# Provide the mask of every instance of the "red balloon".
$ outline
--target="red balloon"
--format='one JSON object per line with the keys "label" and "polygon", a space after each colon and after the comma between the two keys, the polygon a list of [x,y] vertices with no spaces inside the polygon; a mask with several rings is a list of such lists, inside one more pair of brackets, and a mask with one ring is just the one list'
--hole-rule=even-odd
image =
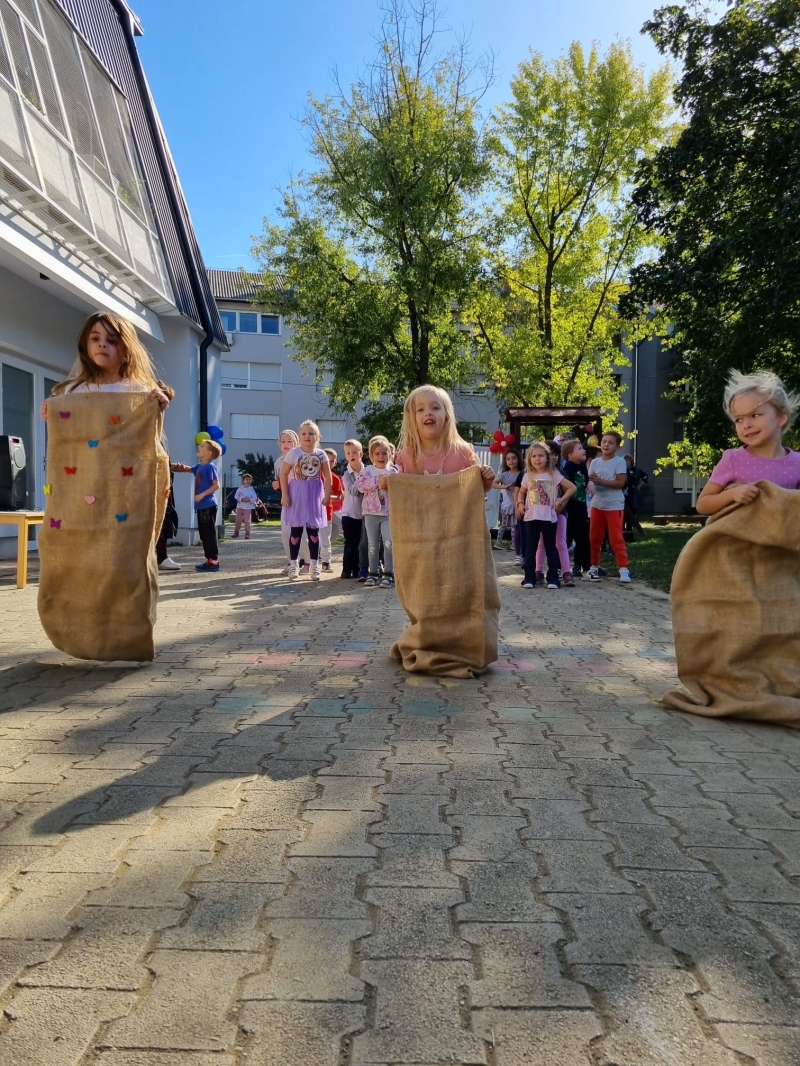
{"label": "red balloon", "polygon": [[510,433],[505,435],[505,442],[509,447],[513,445],[516,441],[515,435]]}
{"label": "red balloon", "polygon": [[493,436],[494,440],[498,442],[498,443],[504,439],[504,434],[502,430],[499,429],[494,431]]}
{"label": "red balloon", "polygon": [[501,452],[501,446],[498,441],[494,440],[489,446],[489,451],[494,454]]}
{"label": "red balloon", "polygon": [[594,432],[594,428],[592,424],[587,424],[584,428],[584,432],[590,433]]}
{"label": "red balloon", "polygon": [[498,443],[500,444],[499,445],[501,450],[507,450],[508,446],[509,446],[507,440],[503,440]]}

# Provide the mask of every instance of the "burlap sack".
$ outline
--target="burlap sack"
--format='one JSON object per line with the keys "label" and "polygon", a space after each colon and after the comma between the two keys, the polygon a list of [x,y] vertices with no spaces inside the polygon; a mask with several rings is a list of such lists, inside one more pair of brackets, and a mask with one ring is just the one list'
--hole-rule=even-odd
{"label": "burlap sack", "polygon": [[484,517],[484,491],[479,468],[472,468],[455,474],[432,476],[398,475],[389,478],[389,510],[397,594],[411,624],[391,649],[392,658],[401,662],[406,671],[465,678],[481,673],[496,659],[500,601],[487,526]]}
{"label": "burlap sack", "polygon": [[678,676],[688,691],[671,691],[662,698],[665,705],[707,717],[738,717],[800,727],[800,492],[784,490],[769,482],[759,482],[760,494],[753,503],[719,512],[687,543],[676,564],[671,589]]}
{"label": "burlap sack", "polygon": [[169,488],[169,462],[160,442],[162,420],[157,403],[144,393],[96,393],[54,397],[48,400],[48,440],[45,520],[39,537],[40,573],[38,605],[41,622],[50,640],[60,650],[82,659],[148,661],[154,658],[153,632],[158,588],[154,544],[161,527]]}

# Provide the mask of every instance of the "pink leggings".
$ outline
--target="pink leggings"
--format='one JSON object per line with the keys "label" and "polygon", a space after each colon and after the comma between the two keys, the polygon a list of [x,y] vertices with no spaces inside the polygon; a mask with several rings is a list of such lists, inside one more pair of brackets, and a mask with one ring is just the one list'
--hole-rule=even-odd
{"label": "pink leggings", "polygon": [[[557,519],[556,546],[558,553],[562,572],[570,571],[571,567],[566,537],[567,529],[567,518],[565,514],[558,514]],[[536,556],[536,572],[545,572],[545,549],[543,539],[540,535]]]}

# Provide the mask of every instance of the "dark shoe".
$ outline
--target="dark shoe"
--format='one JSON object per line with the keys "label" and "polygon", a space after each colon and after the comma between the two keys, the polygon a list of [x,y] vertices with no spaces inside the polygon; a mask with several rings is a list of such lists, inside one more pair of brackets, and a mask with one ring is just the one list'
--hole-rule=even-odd
{"label": "dark shoe", "polygon": [[368,569],[359,569],[357,577],[358,582],[362,583],[366,582],[368,575]]}
{"label": "dark shoe", "polygon": [[217,572],[221,569],[219,563],[209,560],[204,563],[196,566],[195,570],[199,572]]}
{"label": "dark shoe", "polygon": [[322,562],[321,566],[322,572],[329,573],[333,572],[332,564],[329,562]]}
{"label": "dark shoe", "polygon": [[542,572],[536,571],[536,583],[544,584],[545,580],[545,574]]}
{"label": "dark shoe", "polygon": [[562,575],[563,582],[566,587],[575,587],[575,581],[573,575],[570,571],[564,571]]}

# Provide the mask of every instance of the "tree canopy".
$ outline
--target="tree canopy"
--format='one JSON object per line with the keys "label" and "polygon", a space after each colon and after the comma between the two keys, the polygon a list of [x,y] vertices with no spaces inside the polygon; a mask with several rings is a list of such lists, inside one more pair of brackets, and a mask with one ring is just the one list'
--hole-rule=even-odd
{"label": "tree canopy", "polygon": [[800,386],[800,45],[800,4],[795,0],[745,0],[714,21],[706,11],[672,4],[659,9],[645,27],[661,52],[681,62],[683,73],[675,94],[687,122],[677,141],[656,151],[643,168],[634,197],[640,222],[659,240],[659,258],[635,267],[630,305],[659,304],[676,327],[671,343],[676,353],[676,382],[690,382],[691,408],[687,421],[688,438],[724,447],[732,432],[722,410],[723,382],[729,370],[775,369],[791,387]]}
{"label": "tree canopy", "polygon": [[537,53],[521,64],[511,84],[511,99],[497,116],[494,145],[497,159],[499,240],[487,284],[470,310],[484,367],[501,394],[513,403],[565,405],[590,401],[615,412],[620,407],[612,367],[620,362],[619,336],[628,323],[623,321],[617,304],[627,285],[629,271],[649,239],[631,204],[632,180],[644,155],[652,153],[669,134],[671,81],[666,67],[648,76],[635,66],[628,46],[613,44],[604,56],[575,42],[566,56],[547,62]]}
{"label": "tree canopy", "polygon": [[[320,100],[310,97],[304,123],[318,168],[294,181],[283,197],[280,222],[268,223],[254,251],[265,274],[282,276],[284,282],[279,300],[300,359],[330,377],[329,394],[332,407],[353,413],[358,403],[368,400],[367,430],[385,429],[398,422],[401,400],[411,388],[427,382],[450,387],[469,376],[456,308],[464,303],[478,275],[483,255],[485,218],[480,196],[489,173],[490,160],[478,102],[492,72],[481,62],[472,63],[465,44],[439,53],[434,0],[393,0],[386,11],[377,56],[362,78],[350,88]],[[272,289],[263,298],[276,303]],[[386,411],[382,396],[391,398]]]}

